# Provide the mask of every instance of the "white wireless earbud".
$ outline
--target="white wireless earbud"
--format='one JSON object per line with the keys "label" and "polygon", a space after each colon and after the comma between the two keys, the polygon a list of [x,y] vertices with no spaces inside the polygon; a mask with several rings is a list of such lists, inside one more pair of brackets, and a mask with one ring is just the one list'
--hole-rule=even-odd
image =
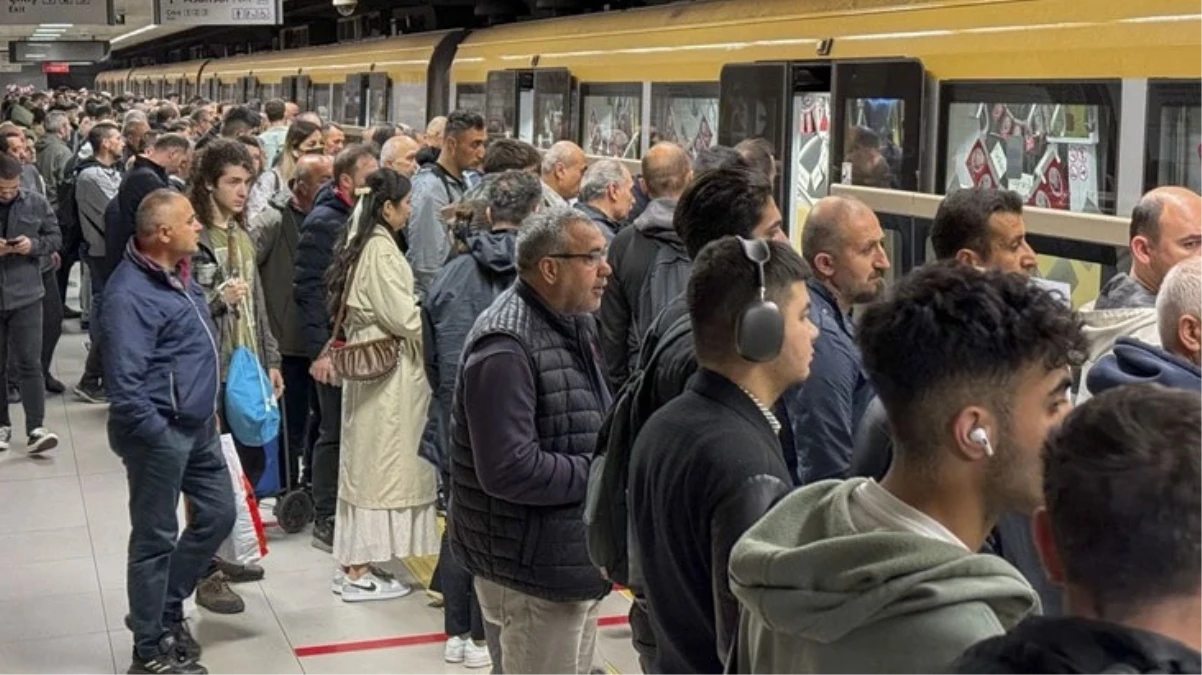
{"label": "white wireless earbud", "polygon": [[976,427],[970,432],[969,439],[984,448],[986,455],[992,457],[994,453],[987,431],[981,427]]}

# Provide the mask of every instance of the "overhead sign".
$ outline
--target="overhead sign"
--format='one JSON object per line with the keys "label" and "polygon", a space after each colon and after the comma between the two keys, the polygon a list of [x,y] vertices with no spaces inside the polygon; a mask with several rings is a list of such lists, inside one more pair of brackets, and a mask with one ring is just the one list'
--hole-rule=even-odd
{"label": "overhead sign", "polygon": [[282,0],[155,0],[155,23],[168,26],[229,25],[233,26],[254,25],[281,25],[283,15]]}
{"label": "overhead sign", "polygon": [[109,42],[105,41],[14,41],[9,43],[9,61],[15,63],[32,63],[55,62],[78,63],[93,63],[105,60],[109,54]]}
{"label": "overhead sign", "polygon": [[63,62],[44,62],[42,65],[42,72],[45,74],[68,74],[70,71],[70,64]]}
{"label": "overhead sign", "polygon": [[114,21],[113,0],[0,0],[0,25],[76,24],[113,25]]}

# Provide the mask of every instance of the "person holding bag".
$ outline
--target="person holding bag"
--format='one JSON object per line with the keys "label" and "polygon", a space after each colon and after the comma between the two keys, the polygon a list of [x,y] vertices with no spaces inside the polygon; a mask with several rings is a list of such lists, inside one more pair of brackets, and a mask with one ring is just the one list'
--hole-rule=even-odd
{"label": "person holding bag", "polygon": [[[278,399],[284,389],[276,340],[270,330],[255,257],[255,249],[246,226],[245,206],[253,175],[253,161],[246,147],[236,141],[218,138],[207,145],[193,173],[189,197],[202,226],[198,252],[192,256],[192,266],[196,279],[204,290],[218,333],[221,385],[219,414],[223,433],[230,433],[226,392],[232,356],[244,346],[268,372],[270,387],[267,395]],[[263,577],[263,569],[256,566],[244,566],[217,560],[197,589],[197,604],[216,613],[233,614],[244,610],[243,600],[230,589],[227,582],[257,581]],[[245,473],[252,485],[257,484],[266,466],[265,450],[257,444],[249,445],[235,435],[235,445]]]}
{"label": "person holding bag", "polygon": [[335,575],[331,589],[348,602],[392,599],[406,595],[413,589],[397,580],[376,574],[371,564],[402,558],[435,554],[439,550],[434,469],[417,455],[431,396],[422,361],[422,327],[412,270],[393,236],[409,222],[410,182],[392,169],[380,169],[369,175],[348,228],[348,235],[326,276],[331,315],[335,317],[334,335],[326,351],[343,381],[342,441],[333,553],[342,567]]}

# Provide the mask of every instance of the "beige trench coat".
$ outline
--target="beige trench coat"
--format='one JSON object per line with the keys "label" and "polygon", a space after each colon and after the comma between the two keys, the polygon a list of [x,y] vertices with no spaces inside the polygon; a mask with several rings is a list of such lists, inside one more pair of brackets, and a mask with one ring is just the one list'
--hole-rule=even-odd
{"label": "beige trench coat", "polygon": [[422,325],[411,268],[387,229],[377,225],[362,253],[351,282],[344,325],[349,345],[393,335],[404,339],[396,369],[386,378],[372,382],[345,382],[343,388],[342,431],[340,461],[339,498],[363,509],[399,509],[430,505],[437,499],[434,468],[419,457],[418,450],[431,395],[422,360]]}

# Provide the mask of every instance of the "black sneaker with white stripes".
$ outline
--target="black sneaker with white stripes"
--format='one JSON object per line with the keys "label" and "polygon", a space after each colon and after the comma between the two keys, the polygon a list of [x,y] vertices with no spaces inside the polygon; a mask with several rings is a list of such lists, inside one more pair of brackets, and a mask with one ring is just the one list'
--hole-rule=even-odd
{"label": "black sneaker with white stripes", "polygon": [[40,427],[30,432],[27,441],[27,452],[31,455],[38,455],[54,448],[58,445],[59,440],[58,436],[44,428]]}

